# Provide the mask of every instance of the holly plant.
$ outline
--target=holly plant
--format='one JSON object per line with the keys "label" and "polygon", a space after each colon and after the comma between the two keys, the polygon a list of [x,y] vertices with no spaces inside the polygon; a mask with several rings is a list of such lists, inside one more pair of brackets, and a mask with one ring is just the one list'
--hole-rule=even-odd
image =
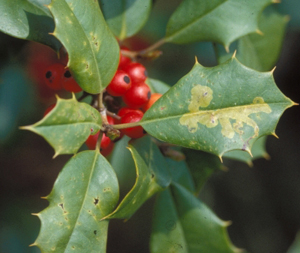
{"label": "holly plant", "polygon": [[[71,98],[56,95],[56,102],[47,109],[43,118],[34,124],[20,127],[42,136],[54,149],[54,158],[65,153],[73,155],[60,172],[49,195],[45,197],[49,202],[49,207],[37,214],[41,222],[39,235],[32,246],[36,246],[43,252],[105,252],[110,219],[129,220],[150,197],[155,196],[151,235],[149,243],[150,253],[173,252],[241,252],[230,241],[227,231],[230,222],[221,220],[197,197],[204,183],[214,171],[221,169],[223,157],[249,162],[265,154],[266,135],[274,135],[279,118],[285,110],[295,104],[278,89],[273,78],[274,66],[280,52],[287,18],[276,11],[276,0],[183,0],[169,18],[165,30],[165,35],[157,42],[141,50],[126,46],[127,39],[138,33],[147,21],[154,1],[148,0],[2,0],[0,4],[0,30],[8,35],[40,43],[53,49],[58,55],[57,61],[44,64],[39,82],[56,92],[71,93]],[[208,41],[212,43],[218,63],[215,67],[203,67],[196,58],[189,71],[171,86],[148,75],[144,65],[147,60],[155,69],[155,58],[164,56],[160,50],[162,45],[194,43]],[[130,159],[119,155],[128,149],[134,162],[136,177],[133,187],[123,198],[119,199],[119,184],[115,166],[121,166],[126,170],[122,159]]]}

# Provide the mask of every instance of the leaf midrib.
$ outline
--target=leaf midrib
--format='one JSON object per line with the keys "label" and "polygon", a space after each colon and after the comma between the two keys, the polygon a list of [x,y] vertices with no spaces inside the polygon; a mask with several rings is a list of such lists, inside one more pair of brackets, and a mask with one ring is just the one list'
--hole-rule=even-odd
{"label": "leaf midrib", "polygon": [[165,38],[166,41],[168,41],[172,40],[172,38],[176,37],[178,34],[182,32],[182,30],[187,29],[188,27],[193,25],[203,18],[208,15],[212,12],[214,11],[222,5],[228,2],[230,0],[225,0],[225,1],[221,3],[211,10],[198,18],[193,21],[189,23],[185,26],[178,30],[170,36],[166,37]]}
{"label": "leaf midrib", "polygon": [[74,221],[74,226],[71,232],[69,237],[68,242],[66,245],[65,249],[67,249],[74,231],[77,225],[76,225],[80,216],[80,215],[82,212],[83,207],[87,196],[87,192],[89,191],[89,187],[91,180],[92,176],[94,172],[96,161],[98,157],[98,154],[96,150],[95,153],[94,159],[92,165],[92,167],[89,178],[85,192],[84,199],[83,197],[82,203],[75,222]]}
{"label": "leaf midrib", "polygon": [[[191,115],[195,114],[197,116],[198,116],[197,114],[204,114],[212,112],[215,112],[219,110],[229,109],[233,108],[237,109],[247,107],[253,105],[257,105],[255,104],[249,104],[247,105],[237,106],[233,107],[229,107],[218,109],[213,110],[209,110],[193,112],[189,112],[181,114],[169,116],[168,117],[152,119],[143,121],[144,120],[140,121],[141,125],[145,125],[161,121],[172,119],[184,116],[185,115]],[[289,104],[286,102],[282,102],[278,103],[263,103],[268,105],[272,104],[281,105],[286,105],[286,109],[287,108],[290,106],[290,102]]]}

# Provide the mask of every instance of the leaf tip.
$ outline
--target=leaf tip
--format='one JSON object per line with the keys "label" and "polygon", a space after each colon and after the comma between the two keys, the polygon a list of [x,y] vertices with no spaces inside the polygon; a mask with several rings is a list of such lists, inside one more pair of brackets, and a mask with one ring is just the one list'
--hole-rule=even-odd
{"label": "leaf tip", "polygon": [[221,162],[222,163],[223,163],[222,154],[218,156]]}
{"label": "leaf tip", "polygon": [[59,151],[55,151],[55,153],[53,157],[51,158],[54,159],[59,155],[60,155],[60,152]]}
{"label": "leaf tip", "polygon": [[249,148],[248,146],[247,148],[243,149],[245,151],[253,158],[253,155],[250,149]]}
{"label": "leaf tip", "polygon": [[230,227],[228,226],[232,225],[232,221],[230,220],[226,221],[224,221],[224,226],[226,227]]}
{"label": "leaf tip", "polygon": [[38,213],[31,213],[31,215],[39,217],[41,215]]}
{"label": "leaf tip", "polygon": [[197,56],[195,56],[195,64],[199,64]]}
{"label": "leaf tip", "polygon": [[272,3],[279,4],[277,3],[281,3],[281,0],[272,0]]}
{"label": "leaf tip", "polygon": [[236,57],[237,50],[235,50],[231,58],[231,59],[235,59]]}
{"label": "leaf tip", "polygon": [[229,50],[229,46],[227,45],[224,46],[226,52],[229,53],[230,51]]}
{"label": "leaf tip", "polygon": [[257,28],[256,33],[262,36],[265,34],[260,30],[258,29]]}
{"label": "leaf tip", "polygon": [[47,200],[48,198],[48,196],[43,196],[39,198]]}
{"label": "leaf tip", "polygon": [[270,155],[266,152],[261,156],[267,160],[270,160],[271,159]]}
{"label": "leaf tip", "polygon": [[22,130],[30,130],[31,126],[20,126],[19,129]]}
{"label": "leaf tip", "polygon": [[279,139],[279,138],[275,132],[275,131],[270,134],[272,135],[278,139]]}
{"label": "leaf tip", "polygon": [[37,246],[37,243],[35,242],[29,245],[28,246],[30,247]]}
{"label": "leaf tip", "polygon": [[270,72],[272,76],[276,68],[276,66],[270,71]]}

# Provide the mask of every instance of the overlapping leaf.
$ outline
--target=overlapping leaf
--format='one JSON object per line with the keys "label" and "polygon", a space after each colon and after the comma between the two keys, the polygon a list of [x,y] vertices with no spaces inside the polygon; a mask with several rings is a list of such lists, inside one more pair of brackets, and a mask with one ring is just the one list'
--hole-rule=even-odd
{"label": "overlapping leaf", "polygon": [[[186,162],[191,174],[193,179],[195,183],[196,192],[198,193],[202,188],[207,181],[210,176],[215,172],[222,169],[222,166],[220,161],[219,158],[214,155],[201,151],[197,150],[185,149],[183,149],[183,151],[186,156]],[[245,152],[240,151],[240,153],[250,156],[250,155]]]}
{"label": "overlapping leaf", "polygon": [[159,80],[147,77],[146,82],[150,88],[152,93],[158,93],[163,94],[169,90],[170,88],[171,87],[167,84]]}
{"label": "overlapping leaf", "polygon": [[132,141],[129,146],[129,149],[131,152],[135,163],[137,176],[135,184],[129,193],[125,197],[116,209],[110,214],[105,217],[105,219],[110,219],[114,218],[123,219],[129,219],[142,204],[154,194],[165,189],[169,185],[171,180],[166,164],[165,159],[160,152],[157,146],[152,141],[150,136],[146,136],[142,138]]}
{"label": "overlapping leaf", "polygon": [[50,46],[57,51],[58,51],[61,45],[59,41],[54,37],[49,34],[54,31],[54,22],[52,16],[44,5],[49,4],[52,0],[30,0],[2,0],[0,3],[0,11],[1,15],[0,22],[0,31],[12,36],[22,39],[32,40]]}
{"label": "overlapping leaf", "polygon": [[239,149],[249,152],[255,140],[264,135],[273,134],[280,116],[286,108],[291,107],[294,103],[282,94],[276,86],[271,72],[261,73],[248,68],[240,63],[234,57],[228,61],[218,66],[210,68],[203,67],[197,62],[191,71],[182,78],[147,111],[142,119],[141,124],[148,133],[161,140],[182,146],[205,151],[221,156],[227,151]]}
{"label": "overlapping leaf", "polygon": [[99,0],[100,5],[107,23],[110,28],[116,37],[122,40],[135,34],[141,29],[147,20],[149,16],[151,10],[152,0],[120,0],[116,1],[106,0]]}
{"label": "overlapping leaf", "polygon": [[236,39],[250,33],[258,31],[258,16],[266,6],[272,3],[272,0],[250,0],[252,1],[240,0],[184,0],[173,14],[168,22],[165,41],[169,42],[182,44],[199,41],[210,41],[217,42],[227,47]]}
{"label": "overlapping leaf", "polygon": [[80,147],[86,140],[90,134],[96,133],[100,130],[102,122],[99,112],[88,104],[78,102],[74,96],[72,99],[62,99],[58,98],[57,104],[51,112],[40,121],[30,126],[22,127],[24,129],[32,131],[44,137],[49,144],[55,149],[55,156],[62,154],[73,154],[77,152]]}
{"label": "overlapping leaf", "polygon": [[[243,37],[238,40],[236,47],[231,49],[231,51],[237,50],[237,58],[245,65],[251,68],[261,71],[268,71],[275,67],[274,66],[280,54],[285,32],[286,25],[288,20],[287,16],[284,16],[278,13],[278,12],[274,5],[267,7],[262,14],[259,19],[259,26],[263,34],[250,34]],[[222,46],[217,46],[218,59],[219,63],[224,62],[230,58],[232,53],[227,53]]]}
{"label": "overlapping leaf", "polygon": [[253,144],[252,151],[252,158],[248,153],[237,150],[231,151],[225,154],[224,155],[225,158],[227,158],[243,162],[247,163],[249,166],[253,166],[253,165],[252,161],[256,159],[261,158],[269,159],[269,156],[266,150],[266,142],[267,138],[268,137],[264,136],[260,138]]}
{"label": "overlapping leaf", "polygon": [[228,237],[227,230],[226,232],[227,223],[221,220],[189,191],[183,187],[177,184],[172,184],[171,191],[167,190],[159,194],[156,201],[155,208],[153,226],[151,237],[151,253],[170,252],[177,252],[196,253],[200,252],[229,253],[238,252],[238,249],[233,246]]}
{"label": "overlapping leaf", "polygon": [[67,50],[69,57],[68,66],[76,80],[83,90],[93,94],[100,93],[109,83],[113,77],[118,65],[119,57],[119,47],[117,42],[107,25],[104,19],[97,1],[93,0],[78,1],[74,0],[69,1],[63,0],[52,0],[51,4],[48,6],[54,18],[56,26],[53,35],[58,38]]}
{"label": "overlapping leaf", "polygon": [[41,221],[41,229],[38,237],[36,241],[33,245],[38,246],[42,252],[78,252],[82,253],[99,252],[106,252],[106,241],[107,237],[108,221],[100,219],[112,211],[118,200],[118,184],[116,176],[112,168],[105,158],[97,151],[85,151],[76,155],[67,163],[58,177],[51,193],[46,198],[50,202],[48,207],[37,215]]}

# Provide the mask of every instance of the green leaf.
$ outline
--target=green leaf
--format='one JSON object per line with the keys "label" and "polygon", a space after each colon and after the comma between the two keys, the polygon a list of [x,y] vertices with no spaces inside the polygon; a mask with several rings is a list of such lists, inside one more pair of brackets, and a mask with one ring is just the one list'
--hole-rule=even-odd
{"label": "green leaf", "polygon": [[272,0],[253,0],[249,1],[245,0],[205,0],[184,0],[171,17],[168,23],[165,41],[180,44],[202,41],[212,41],[224,45],[227,49],[234,40],[250,33],[257,32],[259,28],[257,24],[259,15],[266,6],[272,3]]}
{"label": "green leaf", "polygon": [[93,0],[78,1],[72,0],[66,2],[66,0],[52,0],[51,4],[48,6],[54,18],[56,26],[53,35],[58,38],[67,50],[69,57],[68,65],[74,77],[83,90],[89,93],[96,94],[101,92],[109,83],[113,77],[117,68],[119,60],[119,47],[115,38],[109,29],[103,17],[97,1]]}
{"label": "green leaf", "polygon": [[49,202],[49,206],[37,215],[41,221],[41,229],[38,237],[36,241],[33,245],[38,246],[42,252],[78,252],[82,253],[99,252],[106,252],[106,245],[108,222],[100,219],[112,211],[118,200],[118,184],[116,176],[112,168],[105,158],[97,151],[84,151],[74,156],[65,166],[59,175],[49,196],[45,197]]}
{"label": "green leaf", "polygon": [[13,0],[2,0],[0,3],[0,11],[1,15],[0,24],[0,31],[17,38],[30,40],[42,43],[51,47],[55,50],[58,51],[61,46],[60,42],[56,38],[49,34],[54,31],[54,22],[52,16],[44,5],[49,4],[51,0]]}
{"label": "green leaf", "polygon": [[189,73],[182,78],[147,111],[140,123],[148,133],[163,141],[186,147],[201,150],[215,154],[221,157],[226,152],[237,149],[243,150],[250,153],[253,142],[261,136],[271,134],[275,135],[275,128],[282,113],[294,104],[291,100],[284,96],[276,86],[271,72],[262,73],[248,68],[240,63],[234,57],[225,63],[215,67],[207,68],[202,66],[197,62]]}
{"label": "green leaf", "polygon": [[146,22],[150,14],[152,4],[152,0],[120,0],[116,1],[106,0],[99,0],[100,5],[107,23],[109,27],[112,31],[116,37],[117,37],[121,40],[132,36],[138,32],[142,28]]}
{"label": "green leaf", "polygon": [[253,165],[252,161],[256,159],[261,158],[270,159],[265,147],[267,138],[268,137],[264,136],[260,138],[253,144],[252,151],[252,158],[248,153],[237,150],[231,151],[225,154],[224,155],[225,158],[236,160],[247,163],[251,168]]}
{"label": "green leaf", "polygon": [[145,136],[145,137],[132,141],[129,146],[129,149],[131,152],[135,163],[137,176],[135,184],[129,193],[125,197],[115,210],[112,213],[105,217],[105,219],[110,219],[114,218],[123,219],[129,219],[144,202],[148,199],[154,194],[165,189],[165,188],[169,186],[171,179],[166,165],[165,160],[160,151],[154,142],[152,141],[150,136]]}
{"label": "green leaf", "polygon": [[62,99],[58,98],[57,103],[53,110],[45,117],[38,122],[30,126],[21,127],[24,129],[29,130],[38,134],[45,138],[48,143],[54,148],[55,152],[54,158],[55,157],[61,154],[73,154],[77,152],[80,147],[86,140],[90,134],[95,134],[100,130],[102,123],[101,117],[98,111],[86,103],[81,103],[76,100],[75,96],[71,99]]}
{"label": "green leaf", "polygon": [[222,253],[229,253],[238,252],[238,249],[233,246],[228,237],[226,229],[228,223],[221,220],[207,207],[185,188],[177,184],[172,184],[171,191],[169,189],[163,192],[158,194],[154,209],[153,226],[151,236],[150,249],[151,247],[151,253],[170,252],[175,253],[185,252],[192,253],[207,252]]}
{"label": "green leaf", "polygon": [[[201,151],[188,149],[184,149],[182,150],[186,157],[186,162],[196,186],[196,192],[198,193],[202,188],[207,181],[210,176],[215,172],[219,170],[221,170],[222,166],[220,160],[217,156]],[[250,155],[245,152],[239,151],[243,154]]]}
{"label": "green leaf", "polygon": [[169,90],[171,86],[170,86],[167,84],[159,80],[147,77],[146,82],[150,88],[152,93],[158,93],[163,94]]}
{"label": "green leaf", "polygon": [[184,234],[176,209],[174,201],[171,194],[170,189],[168,189],[158,194],[157,195],[154,210],[150,243],[150,247],[151,253],[163,253],[161,252],[170,253],[189,253],[188,249]]}
{"label": "green leaf", "polygon": [[226,227],[230,224],[221,220],[204,204],[191,193],[180,185],[176,184],[172,184],[172,191],[174,198],[176,207],[188,247],[188,253],[208,252],[212,252],[216,253],[221,252],[223,253],[228,252],[238,252],[239,250],[233,246],[229,239],[226,229]]}
{"label": "green leaf", "polygon": [[183,186],[187,189],[192,192],[195,192],[195,187],[193,179],[185,161],[182,161],[178,162],[173,160],[169,158],[166,158],[167,165],[170,172],[172,176],[172,182],[175,182]]}
{"label": "green leaf", "polygon": [[[285,32],[286,25],[288,21],[287,16],[280,15],[273,4],[267,8],[262,14],[259,19],[259,26],[263,34],[250,34],[243,37],[238,40],[236,48],[237,52],[237,58],[245,65],[251,68],[261,71],[266,71],[271,70],[274,66],[280,54]],[[219,55],[218,59],[219,63],[223,62],[227,60],[231,57],[232,53],[226,53],[224,49],[220,46],[217,46],[217,51]],[[234,52],[233,48],[231,51]]]}

